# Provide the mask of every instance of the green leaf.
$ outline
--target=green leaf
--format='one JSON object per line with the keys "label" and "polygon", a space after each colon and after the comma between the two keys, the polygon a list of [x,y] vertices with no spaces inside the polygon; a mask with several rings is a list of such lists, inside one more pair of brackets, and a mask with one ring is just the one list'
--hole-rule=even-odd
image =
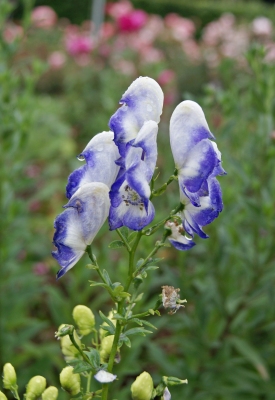
{"label": "green leaf", "polygon": [[103,287],[108,289],[109,288],[107,284],[94,281],[89,281],[90,285],[91,286],[93,287],[98,286]]}
{"label": "green leaf", "polygon": [[113,327],[106,325],[100,325],[100,328],[108,332],[109,332],[110,335],[114,335],[115,333],[115,329]]}
{"label": "green leaf", "polygon": [[141,326],[145,325],[150,327],[154,329],[157,329],[154,325],[149,322],[145,320],[142,320],[137,318],[136,318],[129,319],[129,322],[134,322]]}
{"label": "green leaf", "polygon": [[107,271],[104,269],[102,272],[103,275],[105,280],[108,285],[108,286],[112,287],[112,282]]}
{"label": "green leaf", "polygon": [[269,374],[267,369],[261,356],[257,351],[256,349],[252,347],[249,343],[242,339],[238,337],[234,336],[230,336],[228,339],[231,344],[235,349],[238,353],[239,353],[249,361],[251,362],[264,380],[268,380],[269,378]]}
{"label": "green leaf", "polygon": [[100,366],[100,355],[98,351],[96,349],[92,348],[89,347],[89,351],[84,351],[84,352],[89,359],[91,364],[96,371]]}
{"label": "green leaf", "polygon": [[141,264],[142,265],[144,261],[144,259],[142,258],[138,260],[136,265],[137,269],[140,268]]}
{"label": "green leaf", "polygon": [[112,321],[108,318],[100,311],[99,310],[100,317],[101,317],[103,321],[107,323],[107,325],[111,327],[115,330],[115,326]]}
{"label": "green leaf", "polygon": [[124,242],[119,240],[116,240],[112,242],[107,246],[112,249],[116,249],[120,248],[125,247],[125,243]]}
{"label": "green leaf", "polygon": [[130,348],[131,348],[131,343],[130,339],[126,336],[125,335],[121,335],[119,342],[118,348],[119,347],[121,347],[124,342],[126,346]]}
{"label": "green leaf", "polygon": [[86,371],[90,371],[94,369],[93,368],[90,364],[85,361],[81,360],[71,360],[69,363],[69,365],[73,366],[74,369],[73,370],[74,373],[81,373]]}
{"label": "green leaf", "polygon": [[138,328],[134,328],[127,330],[129,331],[127,331],[123,333],[127,336],[131,335],[135,335],[135,334],[137,335],[146,336],[146,334],[151,333],[153,332],[143,329],[145,328],[139,327]]}
{"label": "green leaf", "polygon": [[120,228],[119,229],[121,233],[125,238],[126,239],[128,239],[129,233],[129,229],[127,227],[123,226],[124,227]]}

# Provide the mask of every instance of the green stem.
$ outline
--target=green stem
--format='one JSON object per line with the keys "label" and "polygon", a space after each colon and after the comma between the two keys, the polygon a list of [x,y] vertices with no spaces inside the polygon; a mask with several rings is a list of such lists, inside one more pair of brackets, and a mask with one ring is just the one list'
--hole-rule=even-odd
{"label": "green stem", "polygon": [[131,248],[128,242],[125,238],[124,236],[119,229],[116,229],[117,232],[121,239],[125,245],[129,253],[130,251],[131,253]]}
{"label": "green stem", "polygon": [[70,333],[69,334],[70,339],[73,344],[79,352],[85,361],[89,364],[91,364],[90,360],[89,359],[82,350],[76,342],[74,336],[74,328],[73,331]]}
{"label": "green stem", "polygon": [[154,196],[159,196],[164,193],[168,185],[173,182],[173,181],[178,179],[178,171],[176,168],[173,175],[171,175],[167,182],[165,182],[162,186],[155,190],[154,188],[152,191],[151,198],[156,197]]}
{"label": "green stem", "polygon": [[134,263],[135,253],[140,240],[142,235],[142,231],[139,231],[137,235],[134,243],[130,253],[129,254],[129,266],[127,284],[126,282],[125,291],[127,292],[132,282],[133,278],[134,267]]}
{"label": "green stem", "polygon": [[96,259],[93,253],[92,252],[91,245],[89,245],[86,247],[86,251],[89,257],[93,264],[96,268],[95,269],[103,282],[106,284],[108,284],[105,279],[99,267]]}
{"label": "green stem", "polygon": [[91,371],[88,375],[87,380],[86,393],[89,393],[90,392],[90,388],[92,373]]}

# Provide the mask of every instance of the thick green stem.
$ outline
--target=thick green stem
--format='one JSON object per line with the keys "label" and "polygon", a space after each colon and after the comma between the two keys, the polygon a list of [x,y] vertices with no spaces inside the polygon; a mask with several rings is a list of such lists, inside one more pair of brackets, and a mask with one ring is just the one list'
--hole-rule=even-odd
{"label": "thick green stem", "polygon": [[87,380],[86,393],[89,393],[90,392],[90,388],[92,373],[91,371],[88,375]]}

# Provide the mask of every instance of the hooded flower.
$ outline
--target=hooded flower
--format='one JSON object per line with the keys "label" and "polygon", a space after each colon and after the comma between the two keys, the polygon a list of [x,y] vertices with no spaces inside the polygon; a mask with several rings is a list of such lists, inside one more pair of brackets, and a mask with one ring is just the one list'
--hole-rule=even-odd
{"label": "hooded flower", "polygon": [[151,190],[149,184],[153,175],[157,158],[157,147],[156,140],[158,128],[157,123],[153,121],[147,121],[142,127],[138,133],[136,138],[127,144],[125,150],[125,161],[121,165],[120,174],[118,179],[113,185],[110,193],[111,205],[109,217],[109,224],[111,230],[124,226],[134,230],[140,230],[152,221],[155,213],[153,205],[150,201]]}
{"label": "hooded flower", "polygon": [[126,144],[135,138],[145,122],[150,120],[159,123],[162,112],[163,102],[164,96],[162,90],[159,85],[154,79],[147,77],[138,77],[129,87],[122,97],[120,101],[121,106],[110,119],[109,124],[110,128],[114,133],[114,140],[119,149],[120,154],[123,158],[125,156]]}
{"label": "hooded flower", "polygon": [[[212,222],[219,214],[223,209],[221,190],[218,182],[215,176],[226,174],[221,165],[221,154],[216,145],[211,139],[215,139],[210,131],[202,109],[198,104],[192,101],[184,101],[177,106],[172,115],[170,123],[170,139],[171,147],[176,167],[178,171],[178,177],[180,189],[180,195],[181,203],[184,204],[184,209],[180,214],[183,221],[183,228],[192,238],[196,232],[202,238],[209,237],[203,232],[202,227]],[[175,240],[175,235],[170,237]]]}
{"label": "hooded flower", "polygon": [[104,183],[98,182],[83,184],[73,195],[65,207],[65,211],[56,218],[54,223],[55,233],[53,239],[53,243],[58,249],[52,253],[53,257],[57,260],[61,267],[57,275],[57,279],[61,277],[70,269],[74,266],[83,255],[87,246],[91,244],[94,238],[106,219],[108,215],[110,203],[109,196],[109,188]]}
{"label": "hooded flower", "polygon": [[110,188],[117,176],[119,169],[115,162],[119,157],[118,149],[113,140],[115,135],[110,131],[100,133],[94,136],[79,156],[78,159],[82,161],[86,161],[85,165],[77,169],[69,176],[66,191],[67,198],[69,198],[84,184],[94,182],[101,182],[106,184]]}

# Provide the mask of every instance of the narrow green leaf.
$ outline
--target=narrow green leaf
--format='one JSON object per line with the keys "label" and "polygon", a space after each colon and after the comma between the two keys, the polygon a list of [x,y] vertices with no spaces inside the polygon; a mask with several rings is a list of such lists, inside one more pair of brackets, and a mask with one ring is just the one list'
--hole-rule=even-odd
{"label": "narrow green leaf", "polygon": [[108,325],[114,329],[115,329],[115,326],[112,321],[108,318],[100,311],[99,312],[100,316],[105,323],[106,321],[107,325]]}
{"label": "narrow green leaf", "polygon": [[119,240],[116,240],[112,242],[107,246],[112,249],[116,249],[120,248],[125,247],[125,243],[124,242]]}
{"label": "narrow green leaf", "polygon": [[110,278],[108,272],[104,269],[102,272],[103,275],[107,284],[111,287],[112,287],[112,283]]}
{"label": "narrow green leaf", "polygon": [[134,328],[127,330],[129,331],[127,331],[123,333],[128,336],[131,335],[138,334],[136,335],[146,336],[146,334],[151,333],[153,332],[143,329],[145,328],[139,327],[138,328]]}

